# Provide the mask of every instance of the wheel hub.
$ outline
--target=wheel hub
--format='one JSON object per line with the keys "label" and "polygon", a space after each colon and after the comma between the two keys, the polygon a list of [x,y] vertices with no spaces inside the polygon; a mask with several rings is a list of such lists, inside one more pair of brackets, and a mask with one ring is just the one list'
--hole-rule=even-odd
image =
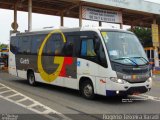
{"label": "wheel hub", "polygon": [[30,84],[33,84],[34,82],[34,76],[32,75],[31,74],[29,78]]}
{"label": "wheel hub", "polygon": [[87,97],[88,96],[92,95],[92,90],[93,92],[92,87],[91,85],[88,85],[84,87],[84,93]]}

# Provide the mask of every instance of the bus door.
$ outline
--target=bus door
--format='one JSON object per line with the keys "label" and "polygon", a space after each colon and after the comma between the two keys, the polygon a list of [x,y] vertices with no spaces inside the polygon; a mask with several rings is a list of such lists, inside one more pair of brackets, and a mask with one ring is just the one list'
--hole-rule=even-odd
{"label": "bus door", "polygon": [[91,76],[95,80],[93,84],[94,84],[95,90],[96,93],[104,95],[106,94],[105,91],[105,81],[104,73],[102,76],[102,73],[106,71],[106,64],[107,64],[105,55],[103,47],[101,42],[98,36],[95,33],[91,36],[86,37],[88,38],[82,38],[81,41],[81,57],[89,61],[84,61],[81,68],[82,68],[83,74],[85,74]]}
{"label": "bus door", "polygon": [[97,72],[98,76],[96,76],[96,83],[97,93],[101,95],[106,95],[106,78],[107,80],[106,76],[108,72],[106,71],[108,70],[107,67],[108,67],[105,53],[102,43],[100,39],[101,38],[96,37],[95,40],[97,42],[95,42],[98,46],[95,51],[96,51],[98,60],[98,70]]}

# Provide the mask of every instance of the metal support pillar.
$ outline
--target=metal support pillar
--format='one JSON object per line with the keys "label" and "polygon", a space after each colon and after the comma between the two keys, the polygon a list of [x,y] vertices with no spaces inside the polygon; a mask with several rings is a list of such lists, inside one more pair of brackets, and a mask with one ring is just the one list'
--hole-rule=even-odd
{"label": "metal support pillar", "polygon": [[120,11],[122,15],[122,19],[121,17],[122,20],[120,24],[120,29],[123,29],[123,9],[120,10]]}
{"label": "metal support pillar", "polygon": [[61,14],[61,26],[64,26],[64,15],[62,11]]}
{"label": "metal support pillar", "polygon": [[123,29],[123,23],[120,23],[120,29]]}
{"label": "metal support pillar", "polygon": [[99,21],[99,27],[102,27],[102,23],[103,22]]}
{"label": "metal support pillar", "polygon": [[31,31],[32,29],[32,0],[28,0],[28,31]]}
{"label": "metal support pillar", "polygon": [[134,29],[134,26],[132,22],[131,26],[131,30],[133,33]]}
{"label": "metal support pillar", "polygon": [[79,27],[82,27],[82,4],[80,2],[79,9]]}
{"label": "metal support pillar", "polygon": [[11,26],[13,30],[13,32],[17,32],[18,27],[17,20],[17,12],[18,6],[18,2],[15,2],[14,7],[14,21]]}
{"label": "metal support pillar", "polygon": [[[155,67],[159,67],[159,58],[158,51],[158,47],[156,46],[154,51],[154,55]],[[154,17],[153,20],[153,24],[156,24],[157,20],[156,22],[156,17]]]}
{"label": "metal support pillar", "polygon": [[159,27],[158,26],[159,33],[159,47],[160,45],[160,24],[158,25]]}

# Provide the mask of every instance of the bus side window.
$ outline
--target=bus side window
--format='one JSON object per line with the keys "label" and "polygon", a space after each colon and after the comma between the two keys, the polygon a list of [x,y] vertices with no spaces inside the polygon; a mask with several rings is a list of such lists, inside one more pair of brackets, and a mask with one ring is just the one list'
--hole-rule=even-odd
{"label": "bus side window", "polygon": [[100,40],[97,36],[96,39],[88,38],[82,39],[81,42],[81,48],[80,55],[82,58],[90,60],[104,67],[107,67],[107,62],[105,54],[104,49]]}
{"label": "bus side window", "polygon": [[66,42],[64,46],[62,54],[63,52],[64,56],[71,57],[78,57],[79,56],[80,48],[80,36],[78,32],[73,32],[75,33],[65,33],[66,38]]}
{"label": "bus side window", "polygon": [[94,40],[92,39],[82,39],[81,46],[81,57],[95,58],[97,55],[96,56],[94,45],[95,47],[94,42]]}
{"label": "bus side window", "polygon": [[12,37],[11,40],[10,47],[10,51],[15,54],[19,53],[18,52],[18,37]]}
{"label": "bus side window", "polygon": [[43,40],[44,40],[45,36],[46,35],[32,35],[34,36],[30,36],[30,38],[32,42],[31,45],[32,43],[31,48],[31,54],[36,55],[38,54],[39,50]]}
{"label": "bus side window", "polygon": [[31,44],[31,38],[30,40],[28,36],[22,36],[21,38],[20,36],[19,43],[19,53],[22,54],[30,54],[31,50],[30,52]]}
{"label": "bus side window", "polygon": [[81,51],[81,56],[87,56],[87,41],[86,40],[82,40]]}
{"label": "bus side window", "polygon": [[69,38],[67,38],[67,41],[64,46],[63,49],[64,56],[72,57],[73,55],[74,43],[73,39]]}
{"label": "bus side window", "polygon": [[50,56],[54,56],[52,55],[57,56],[62,56],[62,50],[64,45],[63,40],[61,34],[53,34],[48,40],[45,46],[46,46],[45,49],[46,47],[45,53]]}

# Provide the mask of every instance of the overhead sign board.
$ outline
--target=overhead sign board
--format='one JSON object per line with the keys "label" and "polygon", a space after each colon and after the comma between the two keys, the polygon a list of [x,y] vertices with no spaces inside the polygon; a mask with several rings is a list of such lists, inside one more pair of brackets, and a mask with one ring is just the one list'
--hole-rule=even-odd
{"label": "overhead sign board", "polygon": [[152,24],[152,36],[153,46],[158,47],[159,45],[159,38],[158,25],[156,24]]}
{"label": "overhead sign board", "polygon": [[93,3],[104,5],[109,6],[122,8],[132,10],[139,11],[143,12],[156,14],[160,15],[160,4],[156,3],[150,2],[147,0],[80,0],[83,1]]}
{"label": "overhead sign board", "polygon": [[111,23],[122,23],[122,13],[117,11],[105,10],[91,7],[83,6],[82,7],[82,18],[84,19],[96,21],[99,21]]}

